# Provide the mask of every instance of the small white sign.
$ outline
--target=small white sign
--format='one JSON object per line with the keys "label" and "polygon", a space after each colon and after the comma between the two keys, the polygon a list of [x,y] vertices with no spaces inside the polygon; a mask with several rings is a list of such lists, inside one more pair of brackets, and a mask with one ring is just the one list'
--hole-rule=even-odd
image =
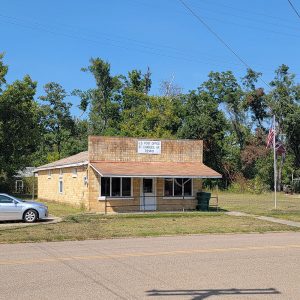
{"label": "small white sign", "polygon": [[138,141],[138,153],[143,154],[161,154],[161,141],[151,141],[141,140],[143,141]]}

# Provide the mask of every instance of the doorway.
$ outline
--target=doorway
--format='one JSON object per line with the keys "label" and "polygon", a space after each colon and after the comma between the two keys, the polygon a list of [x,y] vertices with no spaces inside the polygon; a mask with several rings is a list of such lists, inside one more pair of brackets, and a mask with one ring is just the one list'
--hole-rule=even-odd
{"label": "doorway", "polygon": [[156,183],[155,178],[141,178],[141,193],[140,210],[150,210],[148,211],[156,210],[157,206],[156,199]]}

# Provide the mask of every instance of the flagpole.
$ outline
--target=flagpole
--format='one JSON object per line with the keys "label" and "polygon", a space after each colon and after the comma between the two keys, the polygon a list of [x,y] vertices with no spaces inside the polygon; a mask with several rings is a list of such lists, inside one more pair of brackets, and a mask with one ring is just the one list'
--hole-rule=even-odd
{"label": "flagpole", "polygon": [[274,202],[275,210],[277,207],[277,168],[276,151],[275,147],[276,139],[276,129],[275,118],[275,114],[273,117],[273,133],[274,131],[273,138],[273,142],[274,160]]}

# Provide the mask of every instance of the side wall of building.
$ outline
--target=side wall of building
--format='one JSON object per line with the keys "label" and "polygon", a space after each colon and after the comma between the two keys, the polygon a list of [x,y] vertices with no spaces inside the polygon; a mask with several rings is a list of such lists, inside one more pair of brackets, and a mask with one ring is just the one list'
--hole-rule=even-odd
{"label": "side wall of building", "polygon": [[[65,203],[75,206],[81,207],[82,206],[88,208],[88,187],[85,183],[85,178],[87,174],[86,166],[77,167],[77,177],[73,173],[73,168],[51,169],[51,177],[48,170],[40,171],[38,173],[38,199],[58,202]],[[60,194],[59,187],[59,181],[62,180],[63,184],[63,189]]]}

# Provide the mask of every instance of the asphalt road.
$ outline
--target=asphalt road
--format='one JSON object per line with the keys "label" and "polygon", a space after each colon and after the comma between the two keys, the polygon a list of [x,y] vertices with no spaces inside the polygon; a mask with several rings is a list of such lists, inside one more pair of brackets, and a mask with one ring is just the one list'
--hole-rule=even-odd
{"label": "asphalt road", "polygon": [[220,235],[201,235],[173,237],[121,239],[92,241],[0,245],[0,299],[153,299],[264,299],[300,299],[300,233],[273,233],[269,234]]}

